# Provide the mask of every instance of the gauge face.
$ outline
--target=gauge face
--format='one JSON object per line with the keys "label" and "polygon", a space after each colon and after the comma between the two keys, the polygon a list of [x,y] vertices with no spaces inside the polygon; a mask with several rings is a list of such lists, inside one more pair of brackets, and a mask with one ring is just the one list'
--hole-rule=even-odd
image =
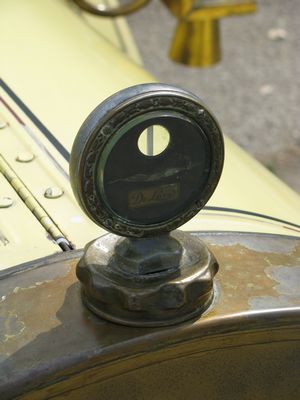
{"label": "gauge face", "polygon": [[[173,230],[187,221],[201,209],[212,194],[221,174],[224,153],[222,135],[216,121],[196,97],[187,92],[168,85],[150,84],[132,87],[118,93],[111,97],[95,109],[80,129],[72,150],[70,171],[73,190],[80,204],[89,217],[101,226],[115,233],[125,236],[146,236]],[[147,153],[141,143],[146,131]],[[158,130],[157,136],[152,134]]]}
{"label": "gauge face", "polygon": [[[117,138],[112,145],[108,143],[99,160],[96,180],[98,189],[106,204],[115,215],[135,224],[153,224],[162,223],[181,215],[184,211],[193,205],[195,198],[199,198],[205,187],[209,176],[211,156],[209,143],[202,131],[191,120],[185,119],[179,114],[170,112],[163,114],[159,111],[143,115],[135,119],[116,134]],[[156,156],[146,155],[141,152],[138,146],[138,141],[141,133],[150,126],[163,126],[169,133],[169,142],[166,148]]]}

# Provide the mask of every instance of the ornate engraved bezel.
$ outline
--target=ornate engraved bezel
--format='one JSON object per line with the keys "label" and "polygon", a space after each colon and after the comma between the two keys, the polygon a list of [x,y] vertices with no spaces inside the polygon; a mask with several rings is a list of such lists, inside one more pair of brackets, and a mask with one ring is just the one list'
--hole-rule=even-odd
{"label": "ornate engraved bezel", "polygon": [[[77,136],[72,150],[70,168],[71,181],[74,193],[86,214],[97,224],[109,231],[122,236],[141,237],[153,235],[174,230],[188,221],[202,209],[213,193],[221,175],[224,157],[224,146],[222,133],[218,124],[213,116],[197,97],[188,92],[172,86],[159,84],[145,84],[126,89],[112,96],[94,110],[83,124]],[[111,137],[125,124],[138,116],[154,111],[174,111],[193,120],[207,137],[211,150],[211,164],[207,183],[200,197],[195,198],[192,204],[174,218],[156,224],[138,225],[115,215],[98,193],[96,180],[98,160]]]}

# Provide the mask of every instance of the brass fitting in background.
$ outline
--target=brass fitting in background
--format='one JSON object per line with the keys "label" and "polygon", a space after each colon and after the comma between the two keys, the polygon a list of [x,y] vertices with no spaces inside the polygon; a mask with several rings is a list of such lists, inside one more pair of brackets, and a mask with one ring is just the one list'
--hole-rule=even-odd
{"label": "brass fitting in background", "polygon": [[248,14],[256,11],[256,6],[255,1],[249,0],[162,0],[163,2],[178,19],[178,23],[170,50],[170,56],[172,60],[189,66],[206,67],[211,66],[220,61],[221,57],[219,19],[226,16]]}
{"label": "brass fitting in background", "polygon": [[[172,60],[186,65],[200,67],[209,67],[221,60],[221,53],[219,19],[226,16],[248,14],[256,11],[256,4],[254,0],[161,0],[178,19],[178,23],[170,50],[170,56]],[[105,17],[114,17],[123,16],[134,12],[148,4],[152,0],[129,0],[124,4],[119,4],[116,0],[116,5],[112,6],[107,6],[104,2],[96,3],[89,0],[73,0],[80,8],[90,13]]]}

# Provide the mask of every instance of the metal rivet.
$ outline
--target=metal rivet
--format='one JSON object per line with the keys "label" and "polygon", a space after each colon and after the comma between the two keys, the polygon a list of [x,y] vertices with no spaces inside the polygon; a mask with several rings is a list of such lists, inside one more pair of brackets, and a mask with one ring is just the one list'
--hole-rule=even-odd
{"label": "metal rivet", "polygon": [[44,195],[45,197],[50,199],[54,199],[58,198],[62,196],[64,192],[61,188],[57,187],[50,187],[45,190]]}
{"label": "metal rivet", "polygon": [[34,154],[27,152],[22,152],[24,153],[20,153],[16,158],[16,161],[23,163],[27,163],[33,161],[35,157]]}
{"label": "metal rivet", "polygon": [[9,197],[3,196],[1,197],[0,198],[0,208],[7,208],[11,206],[12,206],[13,202],[13,200]]}
{"label": "metal rivet", "polygon": [[0,129],[3,129],[7,127],[8,125],[8,123],[3,121],[0,121]]}

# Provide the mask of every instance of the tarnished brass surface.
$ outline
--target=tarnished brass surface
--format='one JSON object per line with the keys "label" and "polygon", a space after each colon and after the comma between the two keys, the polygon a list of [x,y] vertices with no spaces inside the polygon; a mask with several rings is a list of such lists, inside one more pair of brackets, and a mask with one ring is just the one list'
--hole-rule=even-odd
{"label": "tarnished brass surface", "polygon": [[178,24],[173,40],[170,51],[170,57],[177,62],[192,66],[205,67],[210,66],[218,62],[221,58],[221,51],[219,27],[219,19],[226,16],[239,15],[256,12],[256,5],[254,0],[238,0],[216,1],[212,0],[202,1],[180,0],[162,0],[175,16],[179,19]]}
{"label": "tarnished brass surface", "polygon": [[101,16],[108,17],[116,17],[133,13],[134,12],[148,4],[152,0],[131,0],[127,2],[129,3],[124,4],[120,4],[114,7],[110,7],[104,2],[96,4],[88,0],[73,0],[79,7],[88,12],[94,14]]}
{"label": "tarnished brass surface", "polygon": [[300,304],[299,285],[300,243],[298,238],[258,234],[210,234],[199,235],[216,254],[222,267],[216,278],[217,296],[214,303],[203,317],[176,327],[158,328],[139,328],[119,326],[96,317],[81,304],[79,284],[75,275],[75,267],[79,254],[63,254],[35,265],[27,265],[13,273],[13,268],[0,282],[1,313],[0,336],[1,340],[0,379],[1,400],[14,399],[111,399],[192,399],[203,398],[223,400],[235,399],[294,400],[300,397],[299,377],[300,369]]}
{"label": "tarnished brass surface", "polygon": [[195,317],[205,312],[212,302],[214,297],[213,283],[214,277],[218,270],[218,264],[213,254],[202,241],[182,231],[176,230],[171,233],[150,238],[135,239],[123,238],[112,234],[106,235],[87,245],[83,256],[77,266],[76,273],[82,284],[84,304],[96,314],[110,321],[131,326],[152,327],[176,324]]}

